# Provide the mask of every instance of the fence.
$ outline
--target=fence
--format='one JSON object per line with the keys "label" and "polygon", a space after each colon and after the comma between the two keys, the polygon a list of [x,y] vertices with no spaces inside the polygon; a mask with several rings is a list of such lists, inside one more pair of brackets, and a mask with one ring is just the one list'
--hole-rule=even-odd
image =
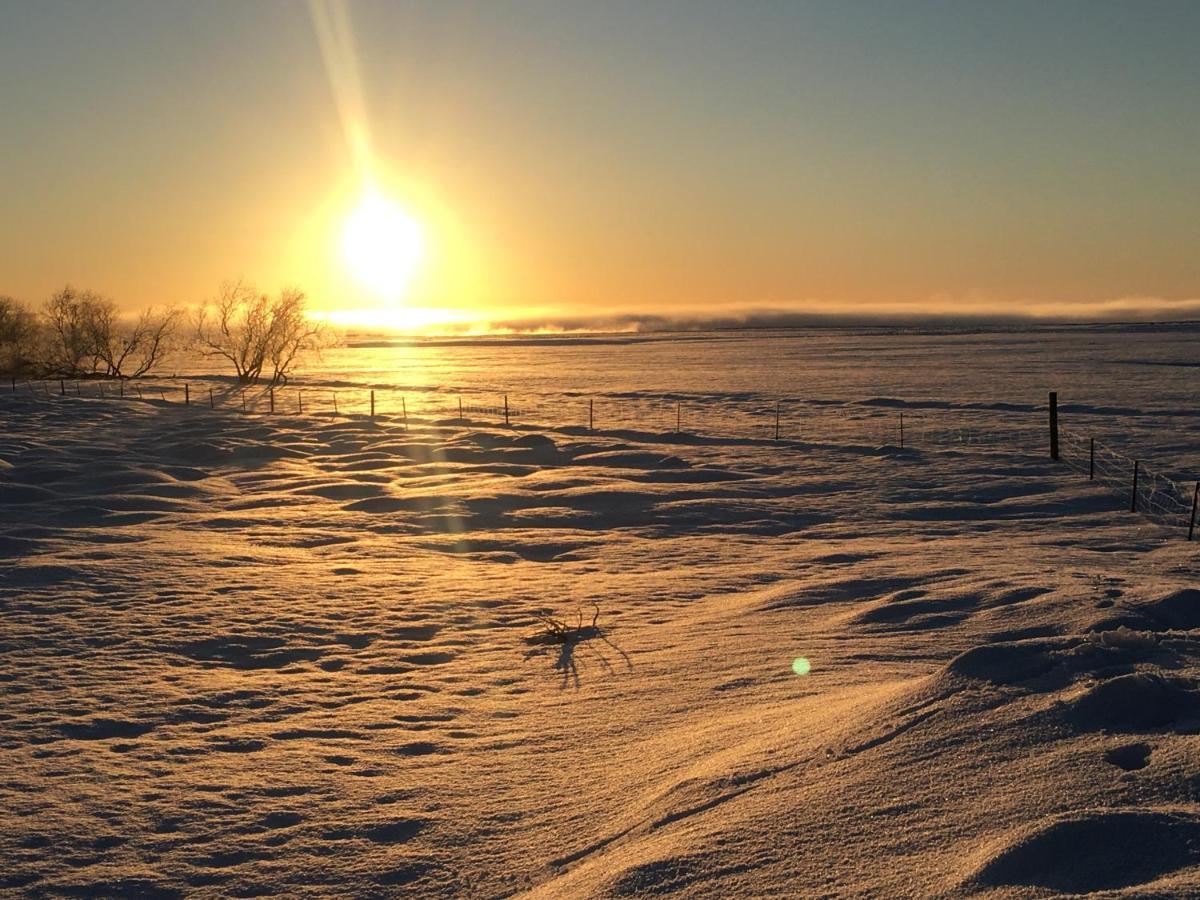
{"label": "fence", "polygon": [[780,441],[910,446],[925,444],[973,446],[1032,444],[1041,434],[1027,423],[1028,414],[1004,416],[993,411],[953,410],[953,422],[944,414],[849,403],[792,399],[768,401],[725,397],[623,396],[585,397],[567,394],[552,398],[524,398],[518,406],[504,394],[428,391],[403,392],[391,389],[304,387],[231,387],[227,384],[146,382],[89,379],[12,382],[11,390],[41,396],[64,395],[105,399],[126,398],[255,413],[399,417],[428,422],[481,418],[511,425],[671,433],[767,442]]}
{"label": "fence", "polygon": [[1073,430],[1060,428],[1060,460],[1077,471],[1088,474],[1088,478],[1127,492],[1130,512],[1138,512],[1165,525],[1187,529],[1189,542],[1194,536],[1198,501],[1200,497],[1200,480],[1193,486],[1186,486],[1152,470],[1141,461]]}
{"label": "fence", "polygon": [[[409,393],[389,389],[302,387],[235,387],[207,384],[170,384],[98,379],[16,382],[9,383],[12,393],[158,401],[260,414],[362,416],[427,424],[474,424],[480,416],[494,424],[612,432],[669,433],[761,443],[785,442],[830,445],[889,445],[901,448],[1023,449],[1044,453],[1048,444],[1051,457],[1097,481],[1126,492],[1131,509],[1162,524],[1187,530],[1188,540],[1194,539],[1200,481],[1192,488],[1154,471],[1140,460],[1116,450],[1077,429],[1059,427],[1056,393],[1052,392],[1046,408],[942,407],[917,411],[879,404],[785,399],[770,401],[727,398],[617,397],[593,398],[565,394],[553,399],[530,398],[519,406],[510,404],[508,394],[423,392]],[[1048,410],[1049,428],[1032,420]]]}

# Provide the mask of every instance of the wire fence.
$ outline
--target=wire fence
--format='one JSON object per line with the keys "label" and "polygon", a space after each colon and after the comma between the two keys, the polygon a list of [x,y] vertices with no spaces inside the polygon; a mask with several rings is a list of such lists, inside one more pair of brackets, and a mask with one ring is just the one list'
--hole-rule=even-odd
{"label": "wire fence", "polygon": [[1131,512],[1139,512],[1165,525],[1187,528],[1190,541],[1194,535],[1197,503],[1200,498],[1200,482],[1185,484],[1156,472],[1139,460],[1072,429],[1059,428],[1060,459],[1071,468],[1088,474],[1088,478],[1127,492]]}
{"label": "wire fence", "polygon": [[[128,399],[266,415],[364,417],[424,425],[469,425],[549,428],[558,430],[686,436],[770,444],[782,441],[798,444],[889,446],[902,449],[1020,450],[1045,453],[1049,442],[1044,407],[988,407],[969,409],[944,403],[927,409],[900,408],[897,403],[820,401],[786,398],[772,401],[750,397],[619,396],[586,397],[571,393],[523,398],[517,405],[505,394],[432,390],[404,391],[389,388],[292,386],[232,386],[225,382],[174,383],[157,380],[55,380],[10,382],[11,393],[45,398],[80,397],[109,400]],[[1200,485],[1176,481],[1150,468],[1144,462],[1074,428],[1059,428],[1059,461],[1095,481],[1125,492],[1131,509],[1163,525],[1187,530],[1189,541],[1194,535]]]}
{"label": "wire fence", "polygon": [[48,397],[57,395],[106,399],[134,399],[261,414],[399,417],[422,423],[470,421],[482,424],[679,434],[769,442],[779,441],[907,446],[1031,446],[1044,438],[1023,414],[955,409],[924,411],[872,405],[787,398],[776,400],[716,396],[618,396],[584,397],[570,394],[522,398],[518,404],[504,394],[362,388],[231,386],[226,383],[66,379],[12,383],[10,391]]}

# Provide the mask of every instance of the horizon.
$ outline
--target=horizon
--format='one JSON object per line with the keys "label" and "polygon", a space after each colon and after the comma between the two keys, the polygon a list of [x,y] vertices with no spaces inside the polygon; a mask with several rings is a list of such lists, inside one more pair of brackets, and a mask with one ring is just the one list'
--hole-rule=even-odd
{"label": "horizon", "polygon": [[398,9],[376,2],[127,3],[2,5],[0,11],[0,94],[11,117],[4,154],[9,215],[0,227],[0,291],[35,305],[64,282],[95,289],[126,309],[204,302],[224,279],[241,275],[269,290],[296,283],[309,294],[312,311],[342,324],[413,332],[636,318],[717,319],[768,315],[899,316],[944,314],[1062,320],[1162,320],[1200,314],[1199,226],[1187,203],[1200,184],[1187,152],[1200,133],[1192,108],[1200,81],[1188,44],[1200,11],[1191,4],[909,4],[898,10],[881,4],[756,6],[734,13],[716,4],[615,7],[521,3],[504,11],[458,4]]}
{"label": "horizon", "polygon": [[0,264],[0,748],[0,895],[85,897],[643,898],[1200,896],[1200,286],[1198,1],[1040,0],[606,0],[0,0],[1,171]]}

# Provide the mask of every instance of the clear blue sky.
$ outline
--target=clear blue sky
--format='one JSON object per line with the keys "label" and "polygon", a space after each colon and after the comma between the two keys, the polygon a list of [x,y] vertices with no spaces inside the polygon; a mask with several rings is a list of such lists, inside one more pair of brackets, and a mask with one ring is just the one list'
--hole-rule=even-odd
{"label": "clear blue sky", "polygon": [[[438,221],[433,238],[446,244],[440,269],[428,272],[412,302],[484,310],[562,312],[905,306],[1010,309],[1092,305],[1129,297],[1183,300],[1200,296],[1200,165],[1200,2],[951,2],[406,3],[354,1],[347,3],[373,150],[404,200]],[[325,245],[354,169],[307,3],[278,0],[179,2],[4,2],[0,2],[0,199],[0,291],[35,300],[66,280],[103,289],[129,305],[199,299],[222,278],[242,274],[268,284],[299,279],[329,308],[357,301]]]}

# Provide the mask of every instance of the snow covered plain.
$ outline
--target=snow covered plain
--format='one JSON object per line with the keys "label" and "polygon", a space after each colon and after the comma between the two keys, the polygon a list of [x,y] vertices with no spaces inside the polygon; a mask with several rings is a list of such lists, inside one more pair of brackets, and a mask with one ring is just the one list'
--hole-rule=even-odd
{"label": "snow covered plain", "polygon": [[[0,396],[0,693],[0,885],[17,894],[154,896],[548,896],[1039,896],[1096,890],[1141,897],[1200,894],[1200,565],[1180,531],[1128,512],[1126,496],[1047,459],[1038,443],[893,446],[851,426],[786,441],[654,429],[537,428],[411,414],[407,432],[397,416],[242,414],[240,409],[22,393]],[[901,339],[873,376],[812,389],[842,417],[934,409],[1007,427],[1017,414],[1040,426],[1045,387],[1083,398],[1078,416],[1161,452],[1173,472],[1185,471],[1193,434],[1191,338],[1084,335],[1088,347],[1111,340],[1068,386],[1040,346],[999,353],[1010,379],[967,349],[926,388],[912,382]],[[770,384],[744,386],[731,376],[722,399],[769,408]],[[546,638],[545,614],[586,629],[566,644]],[[642,371],[661,391],[701,391]],[[1113,378],[1111,351],[1139,359]]]}

